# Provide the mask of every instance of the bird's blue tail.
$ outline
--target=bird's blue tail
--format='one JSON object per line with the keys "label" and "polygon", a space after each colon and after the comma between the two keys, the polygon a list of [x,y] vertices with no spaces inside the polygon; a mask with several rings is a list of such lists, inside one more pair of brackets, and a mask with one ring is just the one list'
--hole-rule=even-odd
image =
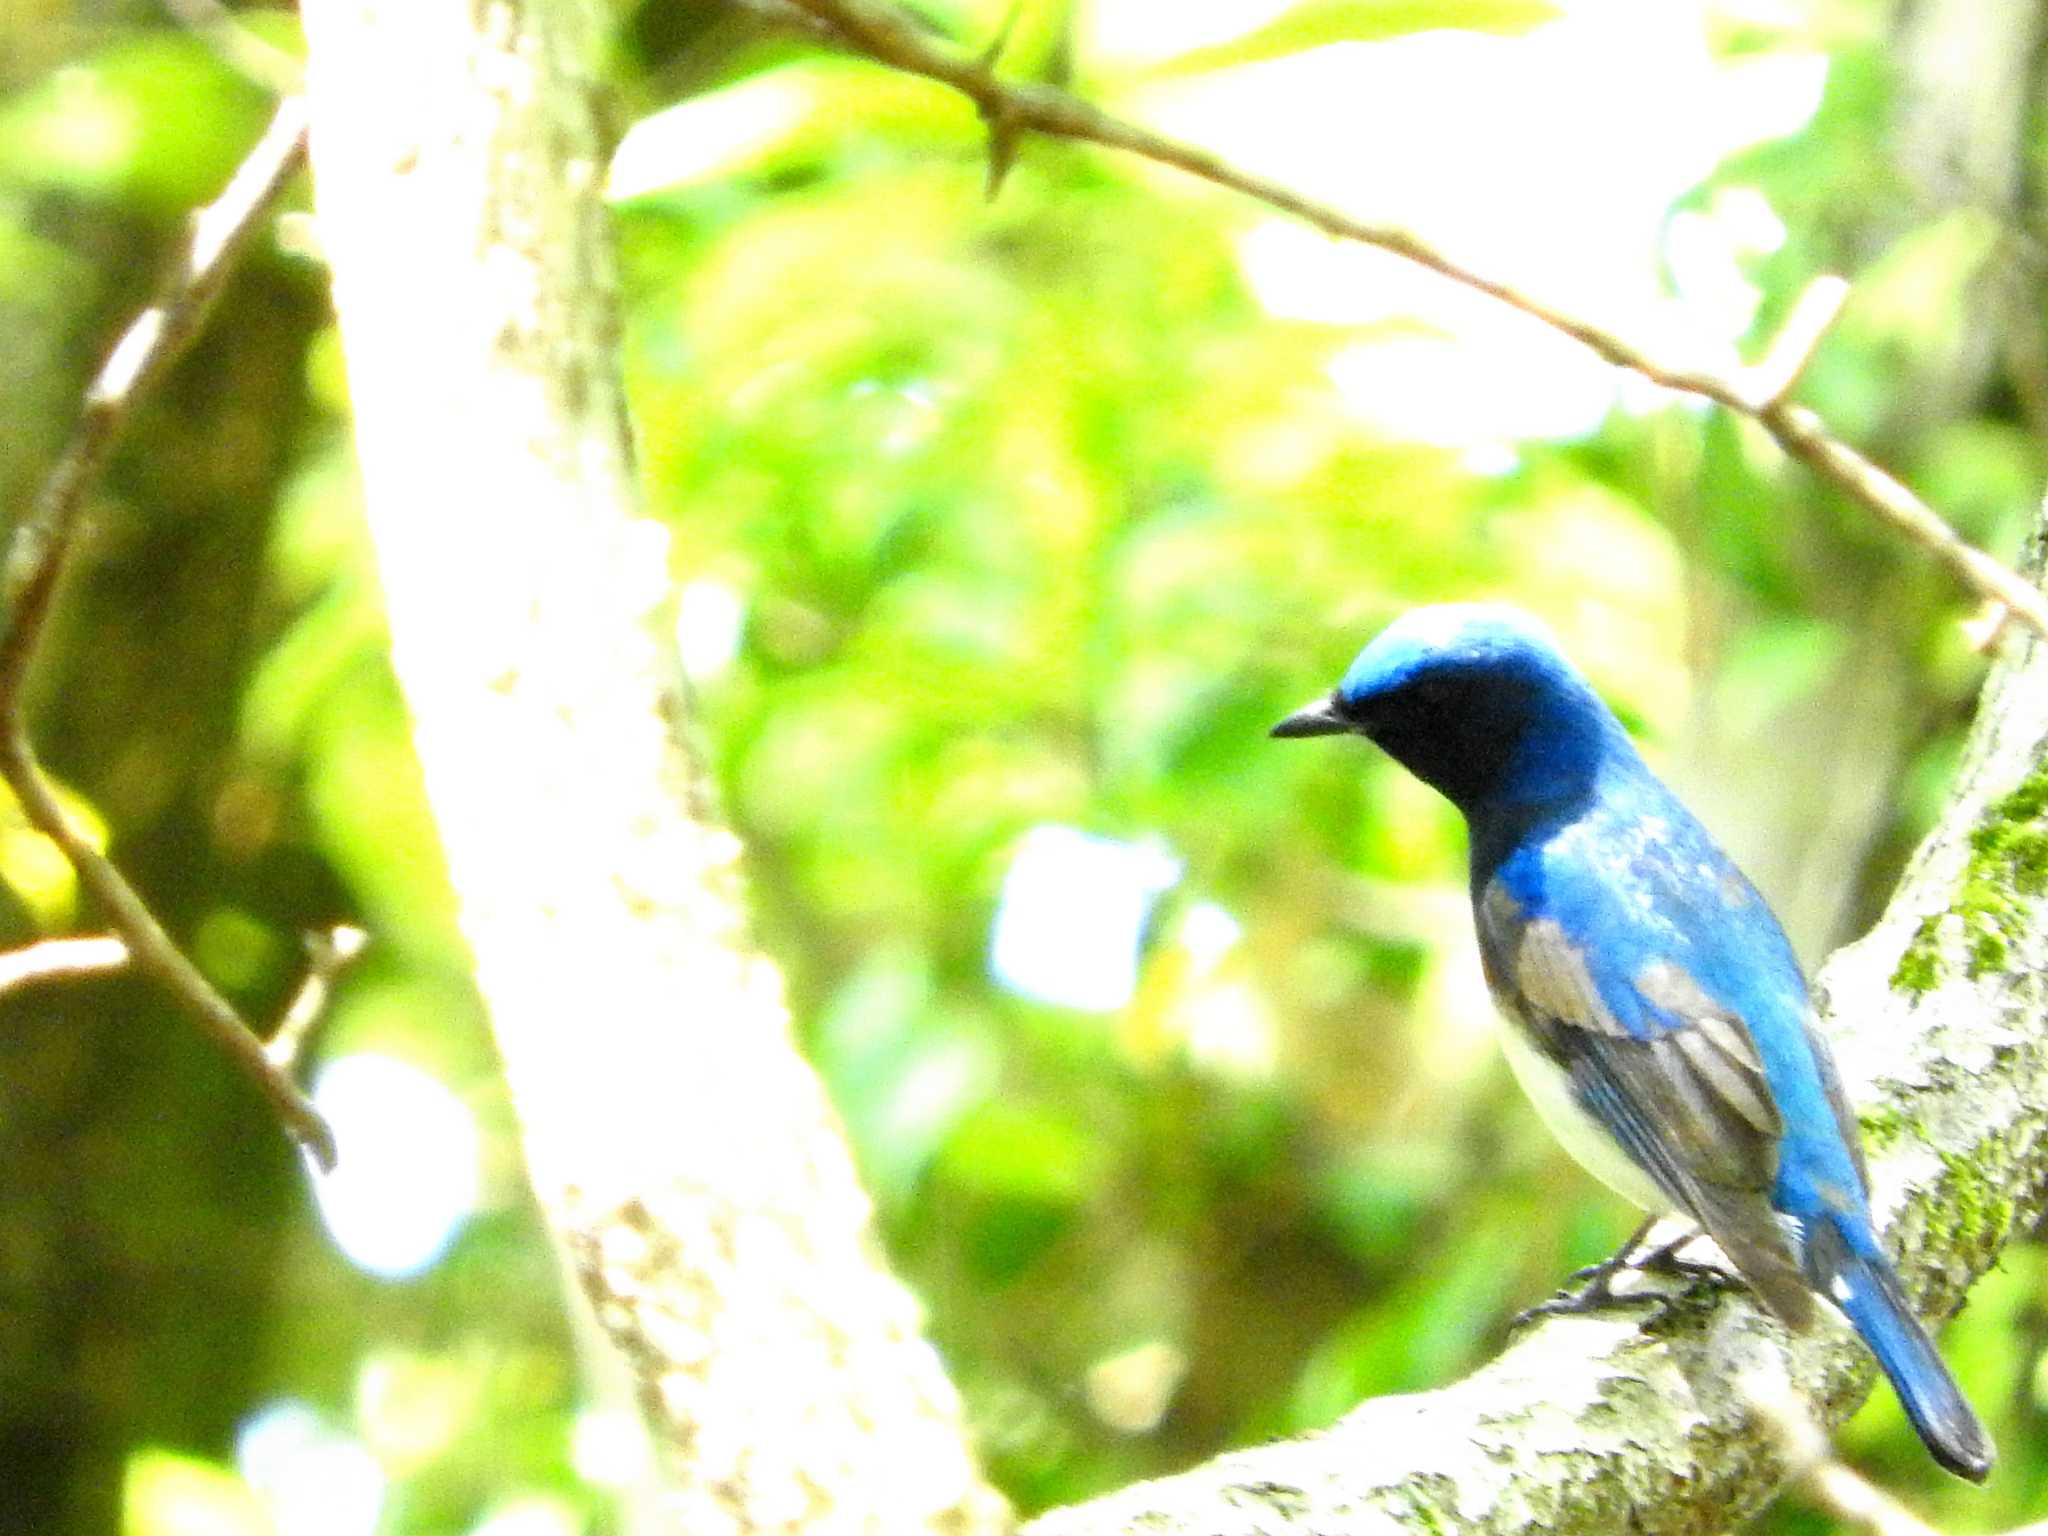
{"label": "bird's blue tail", "polygon": [[1805,1260],[1815,1288],[1839,1307],[1871,1350],[1892,1385],[1912,1425],[1934,1458],[1949,1471],[1977,1483],[1989,1475],[1996,1454],[1992,1443],[1903,1294],[1891,1266],[1879,1253],[1859,1253],[1834,1221],[1824,1216],[1809,1227]]}

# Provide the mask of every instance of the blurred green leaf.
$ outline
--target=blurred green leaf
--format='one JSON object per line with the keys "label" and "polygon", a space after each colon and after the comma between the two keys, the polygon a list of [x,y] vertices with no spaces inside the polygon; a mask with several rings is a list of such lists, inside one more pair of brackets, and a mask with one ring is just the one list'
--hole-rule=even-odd
{"label": "blurred green leaf", "polygon": [[130,1456],[125,1470],[121,1536],[270,1536],[275,1526],[261,1500],[233,1471],[206,1461],[160,1449],[147,1449]]}
{"label": "blurred green leaf", "polygon": [[252,913],[224,905],[207,912],[194,931],[191,942],[192,957],[209,978],[228,991],[245,993],[277,980],[292,957],[279,935]]}
{"label": "blurred green leaf", "polygon": [[1424,1144],[1361,1146],[1327,1171],[1321,1179],[1317,1210],[1332,1235],[1363,1264],[1378,1267],[1396,1262],[1396,1256],[1412,1246],[1422,1219],[1437,1205],[1453,1165],[1448,1147]]}
{"label": "blurred green leaf", "polygon": [[1876,260],[1859,273],[1841,322],[1845,329],[1867,328],[1881,333],[1897,345],[1919,354],[1956,346],[1968,330],[1960,322],[1973,281],[2000,235],[1998,220],[1981,210],[1965,207],[1903,234]]}
{"label": "blurred green leaf", "polygon": [[937,1008],[929,966],[921,953],[902,944],[880,947],[830,998],[811,1027],[810,1052],[846,1123],[869,1188],[885,1209],[903,1202],[962,1116],[985,1097],[998,1071],[995,1050],[979,1029]]}
{"label": "blurred green leaf", "polygon": [[1066,1206],[1085,1200],[1098,1185],[1104,1171],[1099,1141],[1071,1117],[1047,1106],[997,1101],[984,1105],[965,1118],[946,1140],[938,1171],[941,1177],[963,1189],[1004,1200]]}
{"label": "blurred green leaf", "polygon": [[180,211],[213,198],[260,130],[268,110],[264,91],[223,64],[196,36],[173,31],[141,34],[113,43],[92,57],[67,65],[0,106],[0,178],[129,199],[157,213]]}
{"label": "blurred green leaf", "polygon": [[1772,716],[1813,692],[1846,651],[1850,640],[1838,627],[1814,621],[1790,619],[1755,626],[1732,647],[1716,685],[1719,714],[1733,731],[1746,735],[1758,734]]}
{"label": "blurred green leaf", "polygon": [[346,674],[337,676],[309,725],[307,803],[324,850],[344,874],[375,928],[396,932],[461,964],[452,901],[409,732],[409,721],[392,678],[381,663],[365,658]]}
{"label": "blurred green leaf", "polygon": [[1181,54],[1157,71],[1164,76],[1181,75],[1261,62],[1335,43],[1380,41],[1425,31],[1448,29],[1516,36],[1555,18],[1560,12],[1553,0],[1307,0],[1241,37]]}
{"label": "blurred green leaf", "polygon": [[1930,433],[1918,479],[1921,492],[1961,532],[1988,547],[2001,550],[2018,547],[2036,513],[2045,447],[2030,430],[2015,423],[1974,418],[1942,424]]}

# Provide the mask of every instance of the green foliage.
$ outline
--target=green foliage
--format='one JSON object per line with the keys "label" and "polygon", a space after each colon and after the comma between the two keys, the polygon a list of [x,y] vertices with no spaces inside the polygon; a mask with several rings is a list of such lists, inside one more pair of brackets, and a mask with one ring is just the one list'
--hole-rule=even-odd
{"label": "green foliage", "polygon": [[[175,214],[212,197],[239,157],[239,145],[259,130],[267,111],[262,92],[215,58],[198,40],[174,32],[145,35],[117,42],[96,54],[89,65],[61,69],[0,107],[0,175],[13,182],[63,187],[79,193],[114,198],[156,214]],[[194,98],[207,102],[205,111],[190,110]]]}

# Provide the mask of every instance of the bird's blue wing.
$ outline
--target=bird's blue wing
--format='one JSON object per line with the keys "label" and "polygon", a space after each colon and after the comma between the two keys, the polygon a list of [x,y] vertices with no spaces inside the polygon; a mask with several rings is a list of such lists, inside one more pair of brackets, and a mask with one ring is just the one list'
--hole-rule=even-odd
{"label": "bird's blue wing", "polygon": [[1770,1308],[1791,1326],[1804,1327],[1814,1314],[1810,1295],[1786,1232],[1771,1204],[1784,1126],[1758,1046],[1742,1018],[1710,996],[1685,966],[1641,943],[1597,943],[1598,928],[1579,941],[1556,915],[1533,916],[1518,902],[1507,880],[1496,874],[1475,903],[1481,949],[1495,997],[1540,1053],[1565,1074],[1573,1097],[1671,1201],[1713,1237]]}

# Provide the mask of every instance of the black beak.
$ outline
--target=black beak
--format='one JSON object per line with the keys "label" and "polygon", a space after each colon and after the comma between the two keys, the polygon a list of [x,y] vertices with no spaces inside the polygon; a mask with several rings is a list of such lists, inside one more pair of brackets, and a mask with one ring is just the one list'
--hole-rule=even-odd
{"label": "black beak", "polygon": [[1272,727],[1269,733],[1270,737],[1286,739],[1348,733],[1356,728],[1339,710],[1334,697],[1327,697],[1310,704],[1290,715]]}

